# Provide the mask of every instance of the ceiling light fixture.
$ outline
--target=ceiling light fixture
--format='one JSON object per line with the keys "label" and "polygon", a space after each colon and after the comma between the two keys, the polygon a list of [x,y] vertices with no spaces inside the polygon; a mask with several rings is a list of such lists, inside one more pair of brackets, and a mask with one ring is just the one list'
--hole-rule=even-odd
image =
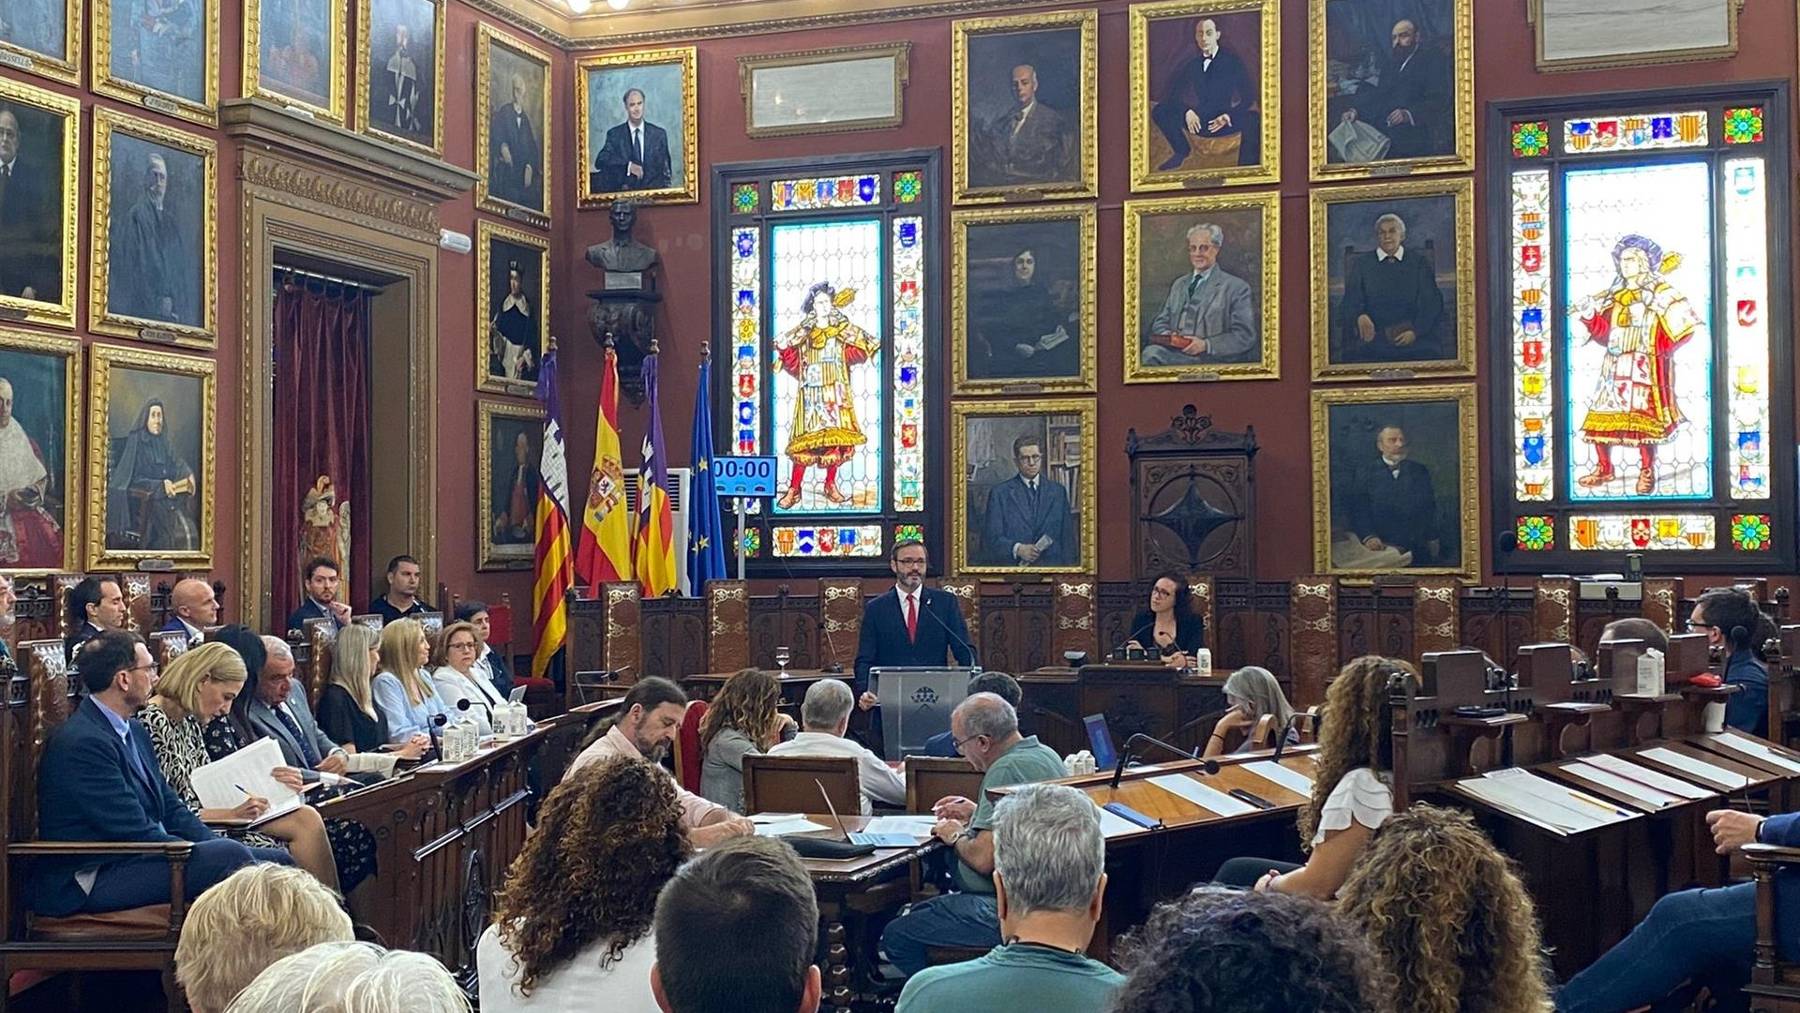
{"label": "ceiling light fixture", "polygon": [[607,0],[608,6],[615,11],[623,11],[629,6],[630,0]]}
{"label": "ceiling light fixture", "polygon": [[566,0],[568,6],[572,13],[579,15],[586,14],[591,7],[591,0]]}

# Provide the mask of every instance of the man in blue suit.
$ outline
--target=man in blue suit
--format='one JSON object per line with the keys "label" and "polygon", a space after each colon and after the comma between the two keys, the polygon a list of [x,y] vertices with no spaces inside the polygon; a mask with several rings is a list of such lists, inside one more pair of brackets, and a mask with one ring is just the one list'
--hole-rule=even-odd
{"label": "man in blue suit", "polygon": [[353,614],[348,603],[336,600],[340,583],[339,569],[335,561],[325,556],[313,557],[307,564],[304,579],[306,597],[288,618],[286,630],[304,630],[307,619],[328,618],[333,620],[338,628],[348,625]]}
{"label": "man in blue suit", "polygon": [[672,185],[672,159],[666,129],[645,120],[645,95],[641,89],[633,87],[624,92],[623,101],[627,120],[609,128],[591,174],[590,189],[602,193],[635,190],[651,190],[667,188]]}
{"label": "man in blue suit", "polygon": [[922,541],[902,539],[893,546],[889,563],[898,581],[893,591],[873,598],[864,608],[854,669],[859,708],[868,712],[880,702],[869,686],[869,669],[876,667],[945,665],[947,655],[953,655],[957,665],[973,665],[967,627],[953,595],[922,587],[929,555]]}
{"label": "man in blue suit", "polygon": [[195,578],[184,578],[176,583],[170,592],[170,615],[160,632],[179,632],[187,639],[189,648],[200,646],[204,639],[204,629],[217,623],[219,606],[214,590],[206,581]]}
{"label": "man in blue suit", "polygon": [[[46,841],[194,843],[186,868],[185,888],[189,901],[242,866],[261,860],[292,864],[285,850],[253,848],[215,834],[199,821],[169,786],[158,766],[148,734],[133,717],[151,698],[158,671],[141,637],[124,631],[108,631],[97,635],[80,654],[76,671],[88,694],[46,745],[38,778],[39,838]],[[47,916],[114,911],[170,902],[167,858],[150,855],[110,859],[83,857],[41,860],[34,871],[33,910]]]}
{"label": "man in blue suit", "polygon": [[1074,562],[1078,556],[1069,536],[1069,503],[1067,491],[1062,484],[1043,475],[1045,441],[1033,435],[1016,438],[1012,449],[1017,474],[989,490],[984,521],[985,551],[981,563],[1006,566],[1060,565]]}
{"label": "man in blue suit", "polygon": [[[1561,988],[1556,1003],[1559,1013],[1610,1013],[1646,1005],[1669,993],[1690,978],[1710,984],[1714,995],[1729,995],[1750,979],[1755,938],[1756,885],[1751,881],[1718,888],[1700,888],[1669,894],[1658,900],[1645,918],[1626,938]],[[1736,810],[1716,810],[1706,815],[1719,855],[1728,855],[1750,842],[1792,847],[1800,846],[1800,813],[1764,817]],[[1800,959],[1800,892],[1789,874],[1777,877],[1777,941],[1783,960]]]}

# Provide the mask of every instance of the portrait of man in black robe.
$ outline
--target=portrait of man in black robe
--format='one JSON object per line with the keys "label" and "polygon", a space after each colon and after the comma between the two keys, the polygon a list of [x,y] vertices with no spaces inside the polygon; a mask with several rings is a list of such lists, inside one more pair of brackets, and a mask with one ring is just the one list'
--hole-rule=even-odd
{"label": "portrait of man in black robe", "polygon": [[[496,84],[507,82],[504,92],[496,89],[496,96],[505,96],[505,103],[491,112],[489,134],[489,190],[494,197],[534,210],[543,210],[543,152],[539,119],[535,117],[524,61],[515,59],[495,61],[496,68],[515,63],[521,68],[503,76],[496,71]],[[541,82],[542,68],[534,68]]]}
{"label": "portrait of man in black robe", "polygon": [[112,152],[112,201],[108,233],[110,245],[107,306],[109,313],[184,326],[200,326],[203,320],[201,267],[198,242],[203,214],[200,204],[205,161],[200,155],[122,134],[114,134]]}

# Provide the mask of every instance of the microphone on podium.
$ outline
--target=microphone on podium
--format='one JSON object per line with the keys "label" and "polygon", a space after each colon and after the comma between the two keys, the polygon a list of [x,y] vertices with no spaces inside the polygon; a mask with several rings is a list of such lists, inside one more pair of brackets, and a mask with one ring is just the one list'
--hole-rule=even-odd
{"label": "microphone on podium", "polygon": [[928,597],[926,590],[921,590],[920,594],[921,602],[920,610],[931,617],[954,641],[968,651],[971,659],[971,668],[974,674],[980,674],[982,670],[979,661],[978,654],[972,644],[954,631],[930,606],[932,599]]}

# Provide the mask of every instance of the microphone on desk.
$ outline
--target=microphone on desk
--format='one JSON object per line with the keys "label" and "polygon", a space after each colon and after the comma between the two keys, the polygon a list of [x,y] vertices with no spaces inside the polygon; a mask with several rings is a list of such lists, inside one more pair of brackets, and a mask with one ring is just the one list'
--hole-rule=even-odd
{"label": "microphone on desk", "polygon": [[1135,733],[1126,740],[1122,749],[1109,787],[1116,790],[1126,767],[1132,758],[1137,755],[1134,748],[1140,741],[1163,749],[1184,759],[1200,760],[1202,765],[1201,769],[1204,774],[1211,775],[1218,773],[1220,766],[1215,759],[1200,757],[1197,750],[1191,751],[1182,749],[1171,744],[1143,733]]}
{"label": "microphone on desk", "polygon": [[1137,640],[1138,635],[1154,628],[1155,621],[1154,616],[1149,622],[1135,630],[1115,646],[1113,653],[1115,660],[1123,657],[1126,650],[1126,645]]}
{"label": "microphone on desk", "polygon": [[1300,718],[1304,716],[1304,712],[1297,711],[1289,715],[1288,720],[1281,725],[1271,760],[1278,763],[1284,753],[1288,740],[1288,734]]}
{"label": "microphone on desk", "polygon": [[930,607],[933,599],[929,595],[929,589],[920,591],[921,610],[931,617],[957,643],[969,652],[971,660],[971,668],[974,674],[979,675],[982,671],[976,649],[963,637],[959,635]]}
{"label": "microphone on desk", "polygon": [[442,729],[448,722],[448,716],[440,713],[432,716],[428,724],[428,734],[431,741],[431,753],[434,759],[442,759],[441,744]]}
{"label": "microphone on desk", "polygon": [[828,663],[820,668],[824,672],[830,674],[840,674],[844,671],[842,664],[836,660],[837,656],[834,639],[832,635],[830,620],[821,618],[817,623],[824,636],[831,659]]}
{"label": "microphone on desk", "polygon": [[1502,671],[1510,671],[1511,656],[1510,633],[1506,618],[1506,612],[1510,607],[1510,572],[1507,568],[1518,545],[1518,539],[1515,531],[1508,529],[1500,533],[1495,540],[1500,559],[1500,569],[1501,586],[1495,599],[1496,605],[1494,618],[1500,626],[1502,635],[1502,651],[1499,661]]}

